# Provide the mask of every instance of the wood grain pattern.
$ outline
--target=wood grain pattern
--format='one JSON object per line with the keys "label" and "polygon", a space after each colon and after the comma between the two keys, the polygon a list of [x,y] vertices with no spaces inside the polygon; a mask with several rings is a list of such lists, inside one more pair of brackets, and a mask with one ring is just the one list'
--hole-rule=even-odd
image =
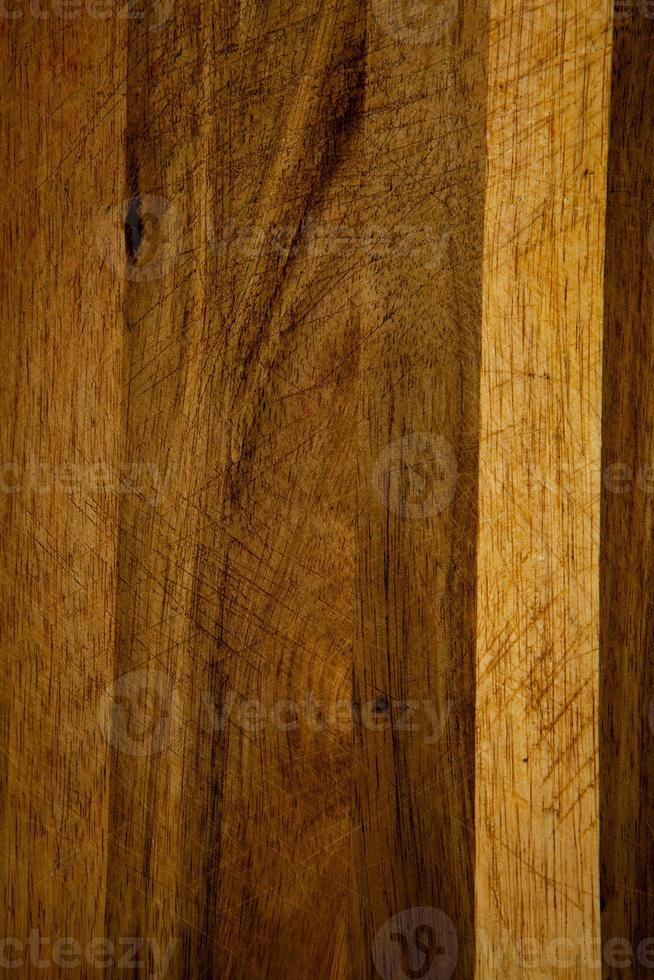
{"label": "wood grain pattern", "polygon": [[3,367],[0,432],[1,878],[0,972],[3,976],[466,979],[649,976],[652,897],[650,556],[652,521],[651,291],[652,21],[643,3],[616,17],[603,0],[540,4],[525,0],[297,0],[136,0],[119,10],[84,0],[46,0],[0,10],[4,185],[0,297]]}

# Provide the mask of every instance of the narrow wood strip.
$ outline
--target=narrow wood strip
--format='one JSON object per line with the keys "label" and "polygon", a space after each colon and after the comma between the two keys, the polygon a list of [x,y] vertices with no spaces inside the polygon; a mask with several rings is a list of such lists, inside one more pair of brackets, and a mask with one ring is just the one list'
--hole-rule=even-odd
{"label": "narrow wood strip", "polygon": [[610,40],[610,20],[602,2],[557,6],[498,1],[491,4],[489,56],[488,160],[484,258],[484,308],[482,337],[477,690],[477,977],[596,977],[600,973],[594,944],[599,930],[597,758],[598,632],[598,571],[602,289]]}
{"label": "narrow wood strip", "polygon": [[652,329],[654,306],[654,186],[651,173],[654,156],[654,22],[634,6],[616,20],[614,29],[610,143],[608,178],[605,298],[601,575],[601,696],[600,791],[602,931],[604,977],[616,976],[641,977],[654,967],[652,938],[654,918],[654,656],[652,587],[654,563],[651,534],[654,518],[654,343]]}
{"label": "narrow wood strip", "polygon": [[[2,902],[0,936],[17,938],[2,954],[27,975],[36,959],[52,969],[57,943],[70,936],[78,954],[93,937],[103,937],[108,829],[108,744],[97,721],[112,670],[118,501],[122,484],[120,458],[121,281],[111,260],[124,235],[110,212],[123,168],[125,105],[124,21],[94,17],[89,6],[71,8],[64,19],[58,6],[11,5],[11,19],[3,11],[0,98],[3,172],[0,305],[2,382],[0,394],[0,640],[3,664],[0,703],[1,776],[0,817]],[[34,936],[31,955],[26,944]]]}
{"label": "narrow wood strip", "polygon": [[[210,343],[205,296],[208,123],[209,106],[206,87],[211,68],[211,18],[201,3],[163,4],[156,0],[142,6],[142,17],[130,20],[127,44],[128,66],[124,182],[117,202],[127,226],[121,273],[126,282],[123,316],[124,341],[124,452],[127,468],[141,474],[140,492],[121,498],[114,680],[108,691],[111,709],[108,725],[113,750],[106,934],[116,946],[128,935],[144,941],[139,954],[147,974],[159,974],[164,956],[171,976],[183,976],[189,969],[185,904],[196,872],[193,863],[180,875],[183,864],[184,802],[196,788],[187,774],[186,743],[193,752],[199,720],[196,667],[203,648],[195,655],[193,609],[199,555],[196,489],[208,481],[206,409],[199,396],[209,374],[206,364]],[[215,774],[197,760],[190,773],[201,770],[210,796]],[[203,807],[196,790],[194,804]]]}
{"label": "narrow wood strip", "polygon": [[386,245],[366,255],[360,305],[358,515],[357,520],[357,628],[354,670],[356,718],[354,769],[352,975],[393,978],[432,968],[444,976],[471,977],[474,963],[473,884],[474,840],[474,625],[479,353],[484,174],[486,31],[482,3],[420,5],[409,17],[405,6],[386,0],[374,0],[369,21],[365,124],[367,188],[359,219],[363,229],[384,229]]}

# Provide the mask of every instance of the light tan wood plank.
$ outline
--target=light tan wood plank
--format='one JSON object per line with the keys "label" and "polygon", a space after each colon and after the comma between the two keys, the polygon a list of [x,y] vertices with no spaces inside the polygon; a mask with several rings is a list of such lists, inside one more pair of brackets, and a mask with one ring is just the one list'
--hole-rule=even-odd
{"label": "light tan wood plank", "polygon": [[[521,2],[491,3],[488,100],[488,170],[485,223],[481,395],[477,672],[477,977],[533,977],[538,968],[550,977],[583,978],[600,975],[592,944],[598,934],[598,570],[602,293],[610,42],[610,16],[600,2],[587,3],[534,7]],[[535,942],[534,950],[517,946],[523,940]]]}

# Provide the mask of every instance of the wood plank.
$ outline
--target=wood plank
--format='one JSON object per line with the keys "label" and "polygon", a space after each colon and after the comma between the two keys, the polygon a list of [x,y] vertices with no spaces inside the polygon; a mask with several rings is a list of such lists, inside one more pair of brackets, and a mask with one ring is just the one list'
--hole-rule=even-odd
{"label": "wood plank", "polygon": [[484,254],[484,311],[482,328],[477,699],[477,834],[476,889],[478,936],[477,977],[511,976],[598,977],[598,959],[591,953],[599,931],[597,758],[598,692],[598,571],[602,292],[610,44],[610,19],[602,3],[591,3],[535,8],[520,2],[491,4],[489,53],[488,168]]}
{"label": "wood plank", "polygon": [[[52,943],[71,935],[81,945],[103,934],[108,830],[109,747],[96,721],[111,671],[114,636],[115,556],[120,478],[121,307],[122,283],[109,259],[123,238],[122,225],[111,222],[110,205],[121,198],[126,65],[123,21],[95,19],[78,9],[66,22],[48,7],[38,18],[31,8],[13,7],[16,17],[2,20],[3,228],[0,296],[2,380],[0,414],[2,490],[0,494],[1,564],[0,634],[2,649],[0,834],[2,851],[1,935],[27,942],[31,929],[47,944],[32,955],[52,960]],[[15,958],[12,947],[2,955]]]}
{"label": "wood plank", "polygon": [[[485,11],[482,4],[466,3],[459,18],[457,3],[421,5],[415,13],[389,0],[376,0],[369,23],[365,128],[367,182],[360,226],[384,229],[390,245],[370,253],[364,267],[360,308],[358,513],[357,518],[357,629],[354,670],[354,701],[361,708],[355,729],[352,956],[353,976],[396,978],[429,966],[448,977],[457,959],[452,923],[459,943],[456,976],[473,976],[475,943],[473,913],[474,822],[474,628],[478,397],[485,138]],[[421,930],[434,930],[429,963],[415,938]]]}
{"label": "wood plank", "polygon": [[619,964],[621,977],[641,977],[654,965],[649,940],[654,916],[654,851],[651,833],[654,816],[654,650],[651,627],[652,615],[651,581],[654,568],[651,535],[654,495],[654,346],[652,342],[654,236],[652,228],[654,197],[651,163],[654,146],[654,23],[633,8],[615,21],[611,103],[611,130],[608,172],[605,299],[601,575],[601,725],[600,756],[602,943],[623,940],[604,956],[604,977],[614,976]]}

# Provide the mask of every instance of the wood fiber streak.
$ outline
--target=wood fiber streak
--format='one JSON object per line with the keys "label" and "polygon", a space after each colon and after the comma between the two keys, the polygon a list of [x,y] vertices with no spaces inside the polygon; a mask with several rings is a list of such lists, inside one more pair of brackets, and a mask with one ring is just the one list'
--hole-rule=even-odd
{"label": "wood fiber streak", "polygon": [[[488,97],[488,174],[486,196],[481,384],[477,702],[476,850],[477,976],[588,978],[600,975],[595,945],[599,928],[598,821],[598,546],[599,542],[602,297],[610,45],[610,18],[602,2],[562,6],[491,3]],[[529,958],[522,956],[518,944],[525,939],[535,946]]]}
{"label": "wood fiber streak", "polygon": [[[111,230],[107,225],[108,206],[120,192],[123,157],[125,66],[124,25],[115,21],[79,19],[71,24],[18,9],[14,18],[1,20],[3,221],[0,303],[2,383],[0,397],[2,488],[0,495],[0,641],[2,651],[0,821],[2,900],[0,935],[28,940],[31,930],[54,939],[73,935],[82,943],[103,932],[108,828],[108,746],[97,720],[111,672],[114,626],[117,496],[105,487],[117,478],[120,408],[121,278],[99,272],[98,254]],[[43,976],[43,970],[27,958],[21,976]]]}
{"label": "wood fiber streak", "polygon": [[[652,935],[654,916],[654,850],[651,839],[654,816],[654,663],[652,586],[654,570],[652,545],[654,474],[654,347],[652,333],[654,306],[654,188],[651,162],[654,154],[654,23],[634,12],[615,21],[607,205],[604,368],[601,571],[601,729],[600,756],[602,940],[627,939],[633,946],[632,966],[620,970],[620,977],[641,977],[652,967],[651,942],[638,959],[638,946]],[[604,977],[615,975],[608,963],[604,963]]]}

